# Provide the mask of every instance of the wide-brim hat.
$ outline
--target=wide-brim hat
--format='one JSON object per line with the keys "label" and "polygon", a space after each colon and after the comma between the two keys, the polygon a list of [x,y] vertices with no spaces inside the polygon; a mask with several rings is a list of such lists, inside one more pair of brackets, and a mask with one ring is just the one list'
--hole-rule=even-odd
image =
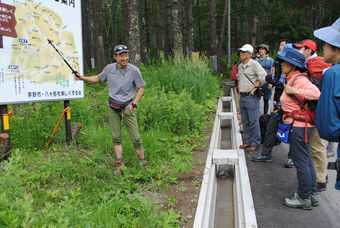
{"label": "wide-brim hat", "polygon": [[330,26],[326,27],[315,30],[313,34],[314,34],[314,36],[325,42],[334,46],[340,48],[340,17]]}
{"label": "wide-brim hat", "polygon": [[269,46],[265,44],[261,44],[257,47],[257,51],[259,51],[260,48],[266,49],[267,52],[269,52]]}
{"label": "wide-brim hat", "polygon": [[283,51],[279,51],[278,53],[278,57],[279,59],[287,62],[303,70],[305,70],[305,56],[296,49],[295,49],[291,43],[285,45]]}

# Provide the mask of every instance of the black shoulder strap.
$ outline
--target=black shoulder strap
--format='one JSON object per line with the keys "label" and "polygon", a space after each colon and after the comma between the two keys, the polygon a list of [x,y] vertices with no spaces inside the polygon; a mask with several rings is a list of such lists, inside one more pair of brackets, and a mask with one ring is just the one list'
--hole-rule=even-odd
{"label": "black shoulder strap", "polygon": [[[299,75],[297,76],[293,79],[289,85],[292,86],[296,79],[302,77],[307,77],[308,79],[308,76],[306,75]],[[307,99],[301,106],[301,110],[303,110],[307,102]],[[294,97],[296,96],[291,96],[298,101],[299,102],[297,98]]]}
{"label": "black shoulder strap", "polygon": [[253,83],[255,82],[252,82],[250,78],[244,73],[243,73],[246,77],[254,86],[255,87],[257,86]]}
{"label": "black shoulder strap", "polygon": [[306,75],[299,75],[297,76],[293,79],[289,85],[292,86],[296,79],[300,77],[309,77]]}

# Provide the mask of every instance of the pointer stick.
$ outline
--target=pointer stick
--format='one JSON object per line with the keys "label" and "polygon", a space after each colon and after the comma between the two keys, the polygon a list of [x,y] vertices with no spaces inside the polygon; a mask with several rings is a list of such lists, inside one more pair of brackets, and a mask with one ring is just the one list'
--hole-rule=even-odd
{"label": "pointer stick", "polygon": [[79,73],[73,69],[69,63],[65,60],[60,52],[53,44],[51,40],[47,39],[48,43],[51,44],[51,45],[54,49],[60,56],[71,70],[73,74],[77,77],[80,77],[76,74]]}

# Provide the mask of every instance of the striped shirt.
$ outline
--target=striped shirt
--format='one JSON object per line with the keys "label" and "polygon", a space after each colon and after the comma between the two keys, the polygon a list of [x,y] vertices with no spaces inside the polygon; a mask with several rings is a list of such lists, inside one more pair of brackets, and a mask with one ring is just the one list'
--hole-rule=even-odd
{"label": "striped shirt", "polygon": [[[259,80],[261,81],[261,85],[265,83],[266,72],[263,68],[259,63],[252,59],[251,59],[245,64],[241,63],[238,67],[238,71],[239,89],[240,92],[249,92],[252,88],[256,87],[248,80],[250,79],[256,86],[256,82]],[[248,78],[245,76],[247,74]]]}

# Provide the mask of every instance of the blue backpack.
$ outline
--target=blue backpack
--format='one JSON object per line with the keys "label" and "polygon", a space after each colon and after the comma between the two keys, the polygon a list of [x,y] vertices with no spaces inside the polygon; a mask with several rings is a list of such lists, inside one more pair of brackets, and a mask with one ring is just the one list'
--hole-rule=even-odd
{"label": "blue backpack", "polygon": [[339,142],[340,138],[340,64],[339,64],[332,67],[325,71],[322,82],[322,86],[321,95],[317,105],[316,112],[316,126],[318,130],[320,137],[329,141],[334,142]]}

